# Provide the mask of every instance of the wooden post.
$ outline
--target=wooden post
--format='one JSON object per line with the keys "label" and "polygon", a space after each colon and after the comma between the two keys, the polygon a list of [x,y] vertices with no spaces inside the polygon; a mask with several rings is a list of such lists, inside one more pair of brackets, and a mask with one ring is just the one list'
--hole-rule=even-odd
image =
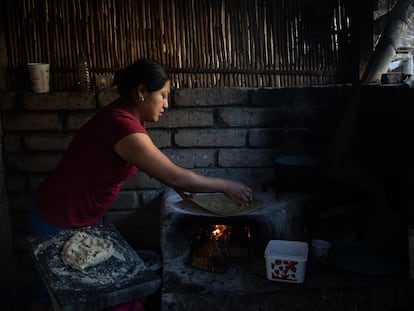
{"label": "wooden post", "polygon": [[382,34],[374,52],[361,79],[361,83],[370,83],[379,81],[381,77],[382,73],[386,72],[391,61],[400,43],[401,39],[407,31],[411,22],[414,17],[414,0],[400,0],[392,10],[389,16],[389,20]]}
{"label": "wooden post", "polygon": [[[8,62],[7,64],[8,59],[7,55],[6,44],[5,33],[4,24],[3,22],[0,26],[0,92],[3,92],[7,90],[7,68]],[[0,12],[5,15],[8,12],[5,12],[4,5],[2,1],[0,4]],[[5,16],[2,16],[2,20],[4,20]]]}

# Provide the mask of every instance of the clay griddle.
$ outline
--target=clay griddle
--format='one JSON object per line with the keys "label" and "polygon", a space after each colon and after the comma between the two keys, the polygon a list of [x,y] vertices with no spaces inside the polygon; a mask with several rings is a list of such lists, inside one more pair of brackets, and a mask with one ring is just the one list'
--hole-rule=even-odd
{"label": "clay griddle", "polygon": [[218,193],[204,193],[202,194],[198,194],[193,198],[189,198],[183,199],[175,203],[174,207],[179,208],[181,212],[198,216],[224,217],[235,216],[246,214],[253,212],[261,208],[261,203],[260,199],[255,198],[250,204],[243,206],[239,206],[234,202],[227,198],[224,194]]}
{"label": "clay griddle", "polygon": [[[66,310],[82,310],[82,304],[88,305],[96,303],[105,307],[123,302],[118,300],[124,300],[128,301],[127,297],[123,298],[117,292],[128,296],[129,288],[136,293],[142,287],[143,296],[156,291],[160,284],[160,278],[146,266],[143,261],[118,232],[113,225],[82,228],[75,230],[70,230],[47,236],[35,237],[28,237],[31,245],[33,258],[53,300],[60,306],[77,306]],[[82,231],[94,236],[111,240],[114,246],[114,255],[107,260],[93,267],[89,267],[82,272],[76,270],[64,264],[61,258],[61,251],[64,244],[77,231]]]}

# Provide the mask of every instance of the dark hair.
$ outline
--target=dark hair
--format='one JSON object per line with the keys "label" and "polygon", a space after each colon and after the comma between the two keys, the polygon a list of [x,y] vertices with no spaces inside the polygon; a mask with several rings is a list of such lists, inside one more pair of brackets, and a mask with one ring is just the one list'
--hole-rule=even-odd
{"label": "dark hair", "polygon": [[129,98],[134,87],[140,84],[144,84],[148,91],[149,92],[157,91],[164,87],[165,83],[170,80],[168,74],[163,66],[158,62],[154,60],[146,59],[141,59],[125,68],[119,71],[115,72],[114,83],[117,85],[119,94],[125,97]]}

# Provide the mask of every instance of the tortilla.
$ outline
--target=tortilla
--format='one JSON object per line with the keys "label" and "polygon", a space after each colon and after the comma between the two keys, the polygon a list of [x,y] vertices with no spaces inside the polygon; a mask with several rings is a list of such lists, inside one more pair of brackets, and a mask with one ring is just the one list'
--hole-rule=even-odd
{"label": "tortilla", "polygon": [[212,194],[203,194],[195,196],[193,200],[197,205],[210,212],[218,215],[227,216],[231,216],[243,214],[253,211],[260,207],[260,203],[254,200],[249,204],[242,205],[240,206],[236,203],[228,198],[224,194],[218,193],[214,193]]}

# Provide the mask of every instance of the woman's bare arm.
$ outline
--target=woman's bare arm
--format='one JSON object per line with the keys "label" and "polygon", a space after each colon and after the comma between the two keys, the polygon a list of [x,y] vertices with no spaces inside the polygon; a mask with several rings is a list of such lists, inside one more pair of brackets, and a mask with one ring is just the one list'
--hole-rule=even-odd
{"label": "woman's bare arm", "polygon": [[244,184],[226,179],[210,177],[198,174],[188,169],[183,168],[175,164],[163,153],[154,145],[151,139],[148,135],[141,133],[136,133],[123,138],[115,144],[115,150],[123,159],[134,165],[152,177],[166,185],[175,189],[180,193],[185,192],[195,193],[200,192],[221,192],[239,204],[247,203],[251,200],[252,190]]}

